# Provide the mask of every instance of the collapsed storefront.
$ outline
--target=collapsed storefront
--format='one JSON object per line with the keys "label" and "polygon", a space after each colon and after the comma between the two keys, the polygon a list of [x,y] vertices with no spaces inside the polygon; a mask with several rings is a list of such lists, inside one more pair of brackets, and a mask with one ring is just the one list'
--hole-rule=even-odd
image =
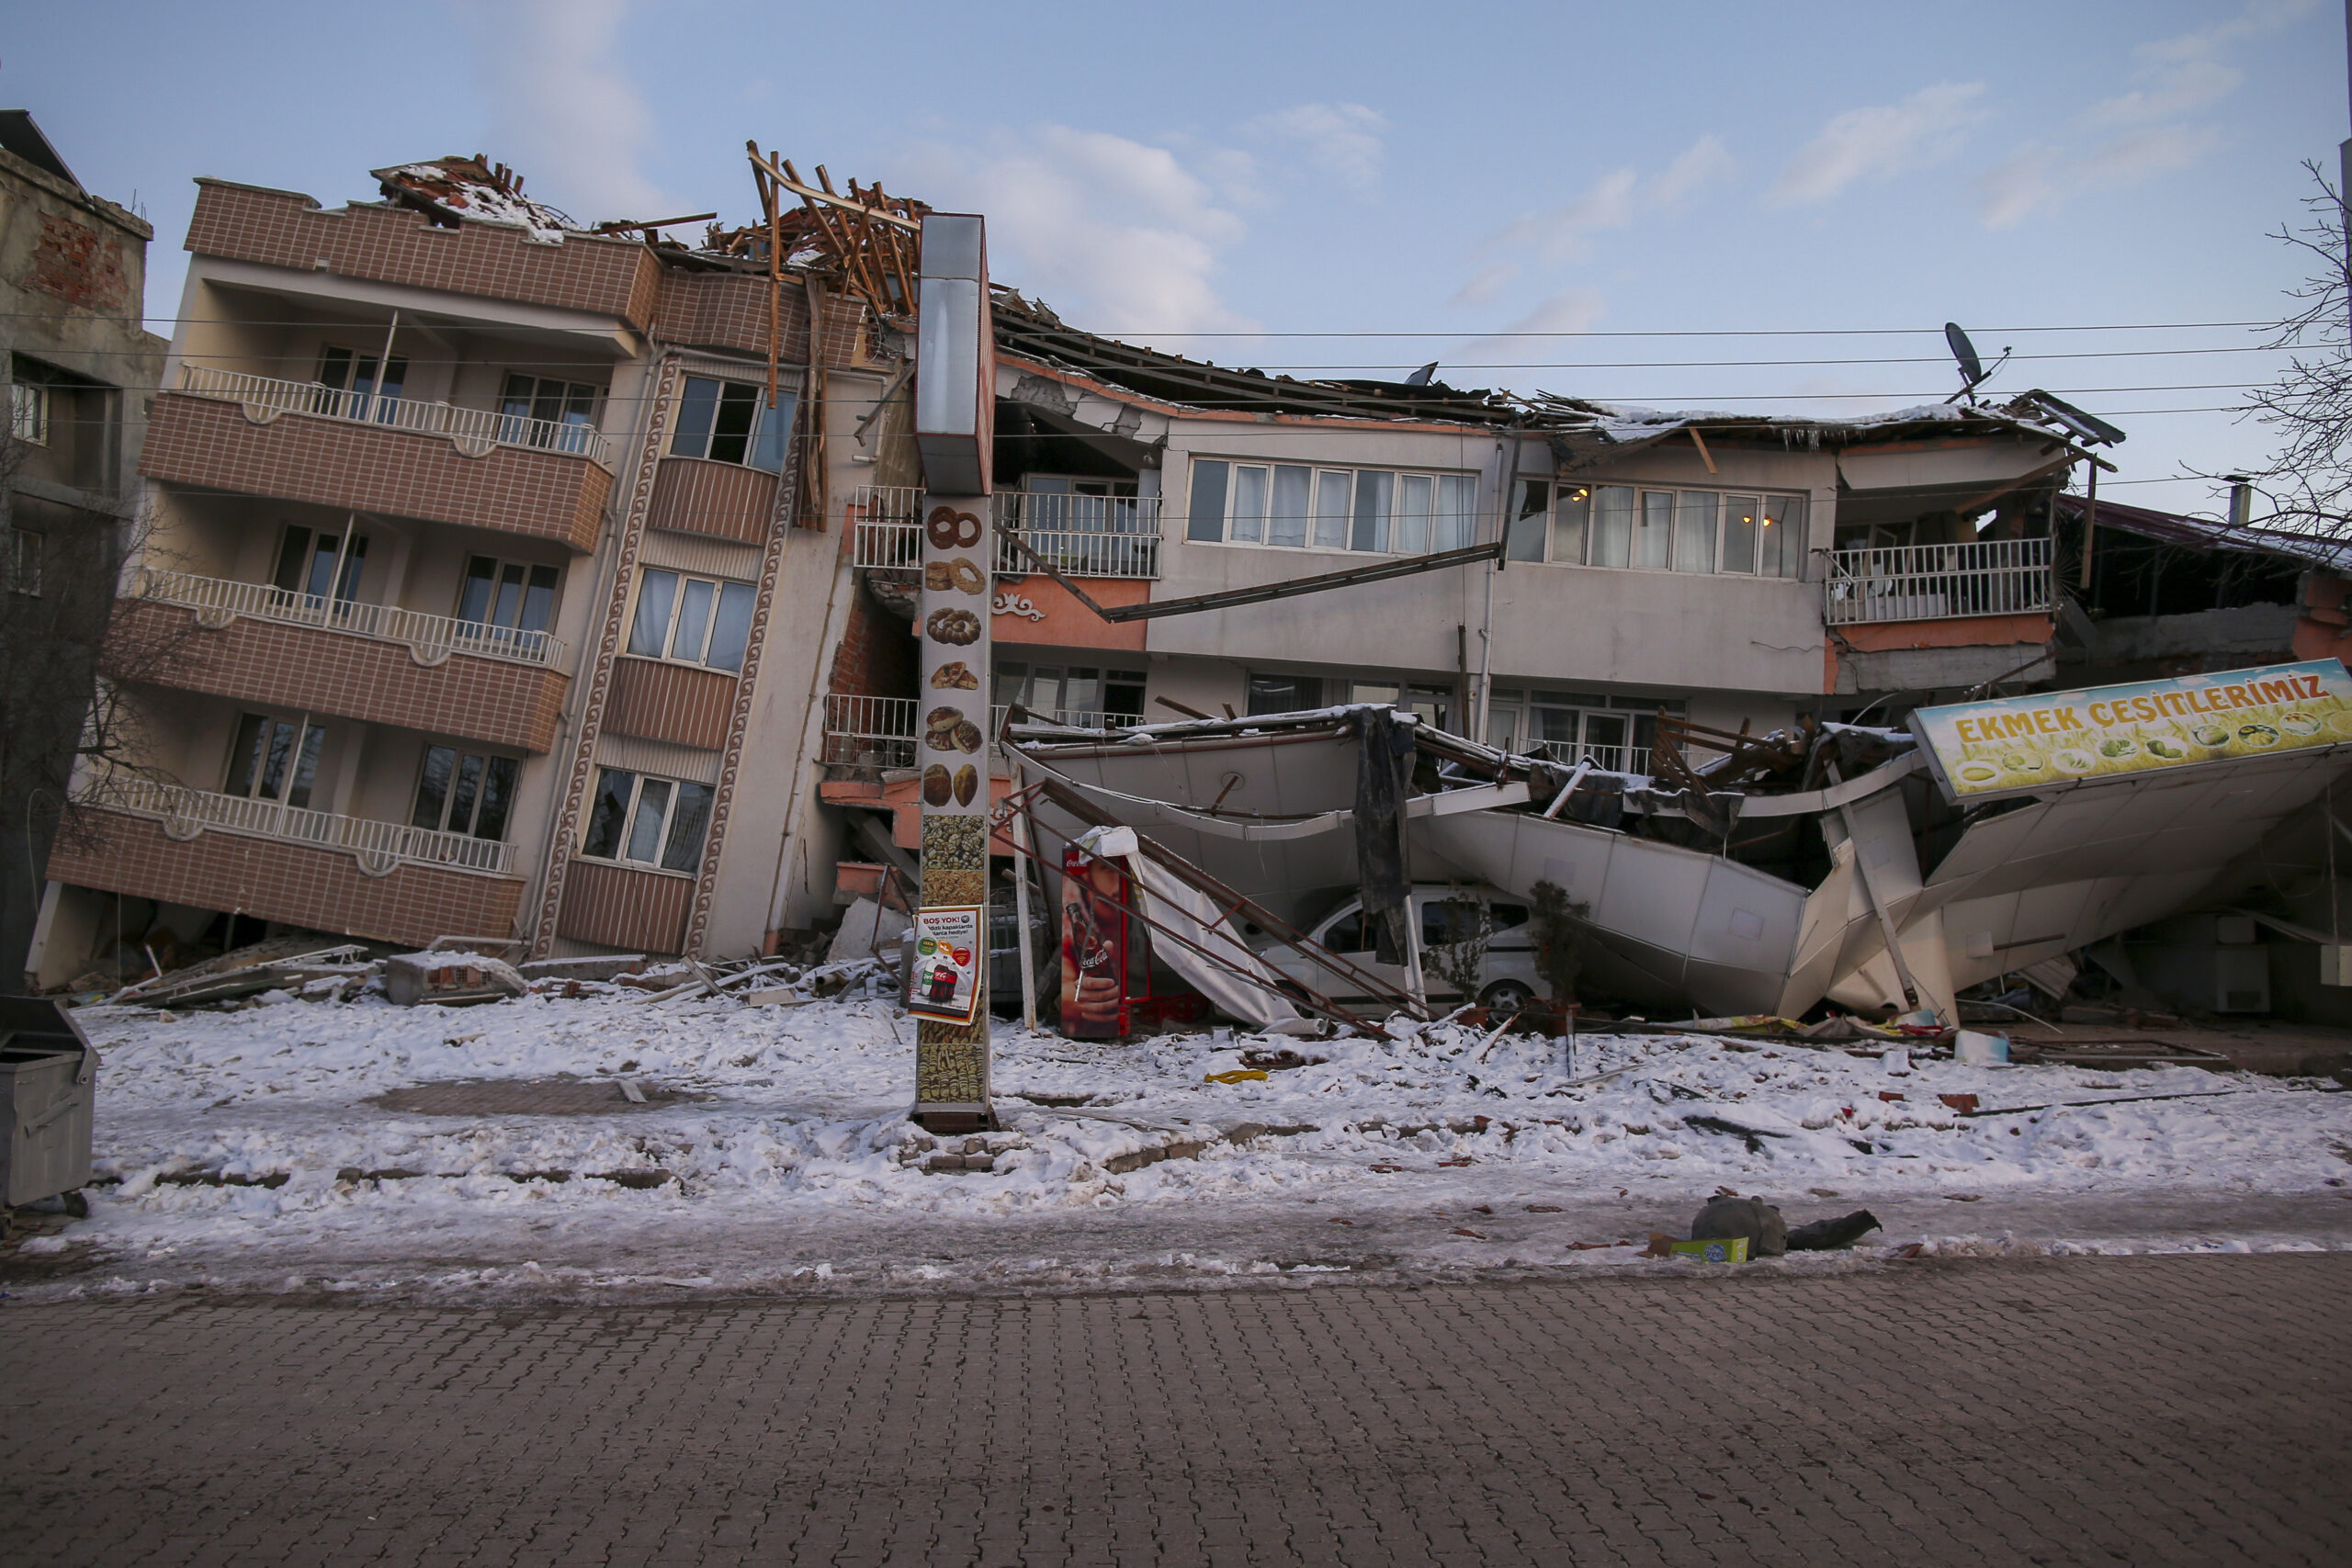
{"label": "collapsed storefront", "polygon": [[[1408,884],[1483,888],[1530,901],[1549,883],[1576,912],[1587,993],[1644,1009],[1799,1017],[1823,1002],[1957,1022],[1956,993],[2005,975],[2027,974],[2061,991],[2079,949],[2185,908],[2290,813],[2317,798],[2352,761],[2352,680],[2335,660],[1920,710],[1910,731],[1823,724],[1758,737],[1679,737],[1721,750],[1711,761],[1686,761],[1670,725],[1651,774],[1615,773],[1479,746],[1392,708],[1364,706],[1097,731],[1013,721],[1005,731],[1022,785],[999,811],[1001,845],[1034,844],[1053,908],[1069,845],[1102,850],[1139,873],[1132,908],[1179,975],[1212,975],[1222,1010],[1265,1023],[1281,1011],[1231,1000],[1235,985],[1278,995],[1301,1012],[1346,1018],[1337,996],[1427,1013],[1438,1001],[1419,921],[1367,919],[1362,950],[1336,952],[1302,931],[1351,893],[1366,911],[1401,910]],[[1273,972],[1263,955],[1280,947],[1306,959],[1307,984]]]}

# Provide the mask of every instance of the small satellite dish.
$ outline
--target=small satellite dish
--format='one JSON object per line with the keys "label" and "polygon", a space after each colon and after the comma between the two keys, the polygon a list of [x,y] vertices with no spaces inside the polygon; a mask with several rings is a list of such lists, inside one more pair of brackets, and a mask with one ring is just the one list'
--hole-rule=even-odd
{"label": "small satellite dish", "polygon": [[2012,351],[2005,347],[2001,359],[1990,368],[1985,367],[1967,333],[1958,323],[1947,321],[1944,330],[1949,347],[1956,361],[1962,382],[1962,389],[1944,401],[1951,402],[1971,395],[1976,388],[2000,368]]}

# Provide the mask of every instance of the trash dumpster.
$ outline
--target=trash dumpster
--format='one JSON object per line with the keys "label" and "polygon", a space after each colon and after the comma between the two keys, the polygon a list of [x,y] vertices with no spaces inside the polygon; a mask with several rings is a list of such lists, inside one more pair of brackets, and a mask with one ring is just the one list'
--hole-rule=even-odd
{"label": "trash dumpster", "polygon": [[94,1091],[97,1057],[72,1015],[57,1002],[39,998],[0,997],[0,1203],[14,1207],[73,1190],[87,1182],[91,1168]]}

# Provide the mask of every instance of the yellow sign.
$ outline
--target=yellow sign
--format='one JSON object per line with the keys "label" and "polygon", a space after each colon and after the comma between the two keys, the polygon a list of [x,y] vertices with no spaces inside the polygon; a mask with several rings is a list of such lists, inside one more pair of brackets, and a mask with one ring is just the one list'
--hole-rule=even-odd
{"label": "yellow sign", "polygon": [[1953,798],[1978,798],[2104,778],[2352,742],[2352,675],[2339,660],[2329,660],[1917,710],[1913,724]]}

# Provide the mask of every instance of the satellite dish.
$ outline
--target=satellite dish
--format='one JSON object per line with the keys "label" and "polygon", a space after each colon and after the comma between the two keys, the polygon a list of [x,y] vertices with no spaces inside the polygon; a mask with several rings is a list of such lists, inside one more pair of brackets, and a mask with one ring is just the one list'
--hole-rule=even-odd
{"label": "satellite dish", "polygon": [[1961,390],[1944,400],[1949,403],[1968,396],[2003,365],[2012,351],[2005,347],[2001,360],[1987,369],[1967,333],[1958,323],[1947,321],[1944,330],[1948,344],[1956,361],[1962,382]]}
{"label": "satellite dish", "polygon": [[1963,380],[1971,389],[1985,378],[1986,374],[1980,357],[1967,333],[1958,323],[1947,321],[1944,328],[1948,344],[1958,364]]}

